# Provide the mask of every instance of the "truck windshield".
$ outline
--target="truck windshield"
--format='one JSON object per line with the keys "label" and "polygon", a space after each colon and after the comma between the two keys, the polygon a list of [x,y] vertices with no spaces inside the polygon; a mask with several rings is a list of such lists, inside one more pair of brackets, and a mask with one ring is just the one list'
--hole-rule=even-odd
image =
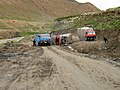
{"label": "truck windshield", "polygon": [[95,32],[88,32],[88,34],[95,34]]}
{"label": "truck windshield", "polygon": [[50,38],[50,35],[48,34],[41,34],[40,37],[43,38]]}

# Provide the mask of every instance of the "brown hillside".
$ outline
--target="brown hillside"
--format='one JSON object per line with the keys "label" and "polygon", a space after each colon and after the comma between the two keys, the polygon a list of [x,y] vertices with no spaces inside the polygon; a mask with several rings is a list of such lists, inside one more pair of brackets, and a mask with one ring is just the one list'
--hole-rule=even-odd
{"label": "brown hillside", "polygon": [[[60,17],[72,15],[74,15],[87,12],[99,11],[100,10],[93,5],[89,3],[85,3],[83,4],[79,3],[74,0],[0,0],[0,34],[0,38],[9,38],[2,35],[2,31],[5,35],[5,31],[13,31],[28,32],[35,32],[33,31],[46,32],[50,30],[48,28],[48,30],[41,28],[44,27],[49,27],[50,24],[51,26],[51,23],[55,18]],[[10,36],[8,37],[13,37],[13,35],[9,34]],[[6,32],[8,33],[10,32]],[[14,36],[16,36],[15,34]]]}
{"label": "brown hillside", "polygon": [[77,14],[88,12],[98,11],[100,10],[93,5],[89,3],[83,3],[85,4],[79,3],[78,3],[74,0],[0,0],[0,18],[4,18],[17,19],[31,19],[29,20],[34,19],[34,20],[36,19],[40,19],[44,17],[44,16],[49,18],[49,16],[55,17],[59,17],[72,15]]}

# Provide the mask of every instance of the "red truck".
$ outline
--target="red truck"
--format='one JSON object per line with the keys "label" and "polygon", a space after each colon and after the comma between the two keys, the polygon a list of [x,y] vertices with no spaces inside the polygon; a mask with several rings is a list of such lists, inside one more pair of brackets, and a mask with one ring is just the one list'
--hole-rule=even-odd
{"label": "red truck", "polygon": [[77,34],[80,40],[83,41],[83,40],[88,41],[94,41],[96,38],[96,34],[94,30],[92,29],[94,28],[88,27],[81,27],[83,28],[78,28],[77,30]]}

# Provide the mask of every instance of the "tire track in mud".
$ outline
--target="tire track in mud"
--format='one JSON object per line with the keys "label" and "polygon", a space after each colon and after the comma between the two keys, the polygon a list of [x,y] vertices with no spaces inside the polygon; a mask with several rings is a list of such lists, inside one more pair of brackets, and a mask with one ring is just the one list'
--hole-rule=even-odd
{"label": "tire track in mud", "polygon": [[[120,85],[119,80],[120,80],[119,75],[120,75],[119,71],[114,68],[108,67],[109,65],[100,61],[94,60],[87,58],[61,50],[55,47],[49,46],[51,47],[35,47],[35,49],[33,50],[28,51],[23,53],[23,54],[19,54],[9,58],[9,64],[4,61],[2,61],[6,63],[2,63],[3,65],[1,65],[0,69],[0,73],[2,69],[7,69],[4,74],[0,77],[1,83],[0,81],[0,90],[119,90]],[[9,77],[8,74],[12,75]],[[6,67],[7,65],[9,65],[7,68]],[[1,86],[2,84],[3,86],[2,88]],[[4,65],[5,65],[6,65],[5,68]],[[9,78],[10,78],[11,79],[6,79]],[[24,54],[24,53],[25,53],[25,57]],[[114,73],[116,74],[111,74]],[[111,72],[110,70],[111,68]],[[107,73],[106,71],[107,69]]]}
{"label": "tire track in mud", "polygon": [[[53,61],[55,64],[57,69],[55,74],[52,76],[51,80],[46,80],[42,83],[41,88],[40,90],[104,90],[104,88],[103,88],[98,84],[85,75],[84,74],[77,66],[67,60],[65,60],[67,59],[59,55],[59,53],[55,52],[56,50],[55,51],[51,50],[51,47],[45,48],[47,47],[43,47],[44,53],[44,54],[46,57],[50,57]],[[57,50],[59,51],[58,48]],[[66,53],[61,53],[64,54]]]}
{"label": "tire track in mud", "polygon": [[85,75],[86,76],[89,78],[90,78],[95,82],[96,82],[102,87],[106,90],[119,90],[120,88],[120,73],[119,68],[115,67],[108,63],[104,61],[99,61],[84,57],[76,55],[77,54],[72,54],[59,49],[60,48],[51,47],[48,49],[56,53],[61,57],[64,58],[70,62],[78,67]]}
{"label": "tire track in mud", "polygon": [[[37,48],[33,49],[35,50],[31,50],[27,52],[24,53],[27,53],[27,56],[21,55],[16,55],[13,57],[8,57],[9,61],[10,65],[6,68],[5,66],[4,68],[4,65],[1,65],[0,70],[5,69],[6,69],[6,71],[0,78],[0,80],[2,80],[0,84],[0,90],[21,90],[25,89],[29,90],[30,88],[34,88],[31,90],[37,90],[37,88],[40,88],[41,83],[47,78],[51,77],[53,74],[55,69],[52,69],[56,67],[55,66],[52,61],[51,58],[47,57],[43,57],[42,55],[44,52],[42,48],[37,47]],[[3,64],[7,64],[6,65],[9,63],[6,63],[8,60],[3,60]],[[8,74],[10,75],[12,76],[8,76]],[[2,82],[3,80],[3,84]],[[15,66],[17,67],[14,67]]]}
{"label": "tire track in mud", "polygon": [[[18,71],[13,75],[11,80],[9,81],[5,87],[5,90],[8,90],[13,84],[13,83],[17,82],[16,81],[20,76],[24,71],[25,73],[26,68],[30,66],[31,65],[33,61],[30,60],[28,64],[27,62],[27,64],[23,69],[23,71]],[[18,55],[19,59],[21,58],[19,57]]]}

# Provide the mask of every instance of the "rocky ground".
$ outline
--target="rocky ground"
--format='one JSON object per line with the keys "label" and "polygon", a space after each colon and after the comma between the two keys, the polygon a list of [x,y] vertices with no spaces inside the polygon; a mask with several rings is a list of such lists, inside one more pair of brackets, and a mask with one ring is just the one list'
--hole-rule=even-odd
{"label": "rocky ground", "polygon": [[0,49],[0,90],[119,90],[120,88],[120,68],[115,66],[114,65],[103,60],[99,58],[94,59],[86,57],[86,54],[81,54],[76,52],[72,52],[69,50],[64,49],[59,46],[49,46],[35,47],[31,46],[31,41],[26,42],[28,41],[25,39],[18,43],[12,43],[14,42],[4,44],[4,47]]}
{"label": "rocky ground", "polygon": [[78,37],[74,37],[73,39],[73,43],[68,45],[69,46],[66,46],[62,45],[61,47],[62,49],[67,51],[70,52],[74,52],[79,53],[85,56],[86,57],[88,57],[94,59],[101,60],[101,59],[109,62],[115,65],[120,67],[120,47],[116,47],[116,48],[110,46],[110,42],[106,43],[105,42],[101,40],[91,41],[79,41]]}
{"label": "rocky ground", "polygon": [[[73,43],[68,46],[62,46],[61,48],[72,51],[85,54],[88,54],[90,58],[92,55],[92,59],[94,55],[95,58],[101,58],[117,62],[120,62],[120,31],[119,29],[113,30],[96,30],[97,37],[96,41],[80,41],[77,35],[77,30],[70,28],[68,29],[62,30],[51,32],[56,35],[68,33],[72,33],[73,37],[72,35]],[[103,39],[104,36],[106,36],[108,40],[108,41],[106,44]]]}
{"label": "rocky ground", "polygon": [[0,90],[31,90],[39,90],[41,82],[45,80],[47,78],[51,77],[54,72],[52,69],[54,66],[53,62],[52,62],[51,58],[41,57],[42,56],[44,52],[42,48],[40,47],[31,47],[26,45],[20,44],[14,44],[6,43],[4,47],[4,48],[1,49],[0,56],[0,86]]}

